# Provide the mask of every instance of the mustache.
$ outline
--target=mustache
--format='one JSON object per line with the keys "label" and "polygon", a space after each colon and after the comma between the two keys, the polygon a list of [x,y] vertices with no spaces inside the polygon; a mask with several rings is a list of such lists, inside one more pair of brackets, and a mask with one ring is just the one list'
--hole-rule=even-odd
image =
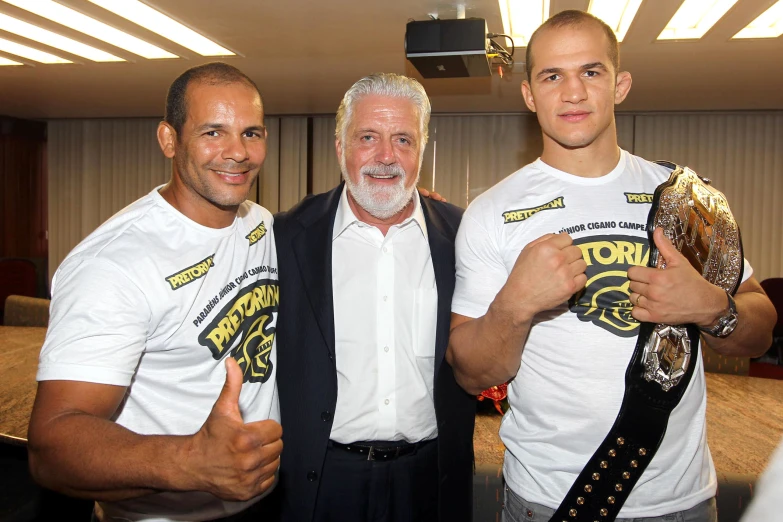
{"label": "mustache", "polygon": [[405,177],[406,173],[402,167],[396,164],[390,165],[379,165],[365,166],[360,169],[360,175],[391,176]]}

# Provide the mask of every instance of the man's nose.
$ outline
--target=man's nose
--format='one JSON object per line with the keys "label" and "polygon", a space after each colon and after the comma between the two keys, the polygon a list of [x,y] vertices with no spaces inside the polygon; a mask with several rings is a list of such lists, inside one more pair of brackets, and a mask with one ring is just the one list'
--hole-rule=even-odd
{"label": "man's nose", "polygon": [[249,156],[247,148],[244,139],[240,136],[231,136],[226,138],[225,146],[223,150],[222,157],[225,159],[231,159],[237,162],[245,161]]}
{"label": "man's nose", "polygon": [[391,139],[384,139],[379,141],[375,156],[375,160],[380,163],[387,164],[387,165],[392,164],[396,162],[395,152]]}
{"label": "man's nose", "polygon": [[562,99],[567,102],[574,103],[579,103],[587,98],[587,92],[581,76],[572,76],[567,78],[563,83],[562,92]]}

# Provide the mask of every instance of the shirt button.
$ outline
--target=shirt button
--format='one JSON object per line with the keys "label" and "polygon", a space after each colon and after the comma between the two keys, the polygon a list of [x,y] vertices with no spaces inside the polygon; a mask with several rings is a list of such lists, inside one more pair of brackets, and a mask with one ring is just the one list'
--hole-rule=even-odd
{"label": "shirt button", "polygon": [[389,405],[390,402],[389,399],[385,399],[384,403],[385,405]]}
{"label": "shirt button", "polygon": [[389,347],[387,346],[384,347],[384,352],[389,352]]}
{"label": "shirt button", "polygon": [[387,253],[388,252],[388,248],[387,247],[383,247],[383,249],[382,249],[384,253]]}
{"label": "shirt button", "polygon": [[317,481],[318,475],[316,471],[310,471],[307,473],[307,477],[308,481],[313,482]]}
{"label": "shirt button", "polygon": [[332,419],[332,415],[329,411],[325,411],[321,413],[321,418],[323,422],[330,422]]}
{"label": "shirt button", "polygon": [[387,296],[383,296],[383,301],[387,301]]}

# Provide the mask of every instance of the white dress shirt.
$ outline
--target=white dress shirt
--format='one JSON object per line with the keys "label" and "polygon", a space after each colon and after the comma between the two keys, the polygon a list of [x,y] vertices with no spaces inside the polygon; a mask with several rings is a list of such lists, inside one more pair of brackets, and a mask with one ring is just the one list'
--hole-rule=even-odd
{"label": "white dress shirt", "polygon": [[415,207],[412,215],[402,223],[391,227],[385,237],[377,227],[359,221],[351,209],[344,188],[338,207],[333,231],[332,278],[334,292],[335,348],[338,389],[337,403],[330,439],[342,443],[365,441],[400,441],[415,442],[434,438],[438,435],[433,398],[434,361],[438,297],[425,223],[418,195],[414,195]]}

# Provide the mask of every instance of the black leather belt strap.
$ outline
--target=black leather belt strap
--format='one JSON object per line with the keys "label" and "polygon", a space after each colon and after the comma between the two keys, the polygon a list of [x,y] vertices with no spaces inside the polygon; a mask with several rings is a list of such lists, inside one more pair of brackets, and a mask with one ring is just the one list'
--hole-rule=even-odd
{"label": "black leather belt strap", "polygon": [[699,332],[692,324],[687,327],[691,345],[691,362],[686,373],[678,385],[664,392],[659,383],[646,381],[644,377],[645,369],[642,363],[644,347],[655,325],[649,323],[643,323],[640,327],[640,332],[633,356],[626,371],[625,379],[626,389],[619,413],[610,431],[581,472],[549,522],[609,522],[614,521],[628,496],[655,454],[666,432],[670,413],[677,406],[688,387],[699,358]]}
{"label": "black leather belt strap", "polygon": [[428,440],[415,443],[409,443],[402,441],[396,441],[388,442],[384,441],[374,442],[360,442],[344,444],[333,441],[329,441],[329,446],[342,450],[363,455],[367,455],[367,460],[373,461],[386,461],[414,453],[419,449],[434,441]]}

